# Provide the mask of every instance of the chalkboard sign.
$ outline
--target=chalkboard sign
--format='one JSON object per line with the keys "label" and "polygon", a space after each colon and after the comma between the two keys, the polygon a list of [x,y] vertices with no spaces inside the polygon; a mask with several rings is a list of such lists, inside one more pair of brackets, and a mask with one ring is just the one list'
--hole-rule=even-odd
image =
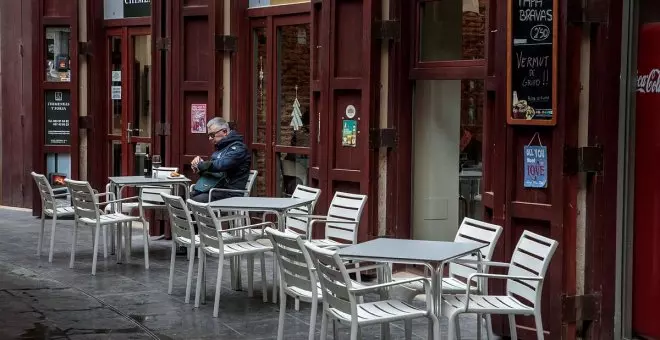
{"label": "chalkboard sign", "polygon": [[70,145],[71,141],[71,96],[69,91],[46,91],[45,96],[45,145]]}
{"label": "chalkboard sign", "polygon": [[556,71],[557,25],[558,19],[557,0],[508,0],[509,15],[507,56],[508,60],[508,120],[509,124],[534,125],[554,125],[556,121]]}

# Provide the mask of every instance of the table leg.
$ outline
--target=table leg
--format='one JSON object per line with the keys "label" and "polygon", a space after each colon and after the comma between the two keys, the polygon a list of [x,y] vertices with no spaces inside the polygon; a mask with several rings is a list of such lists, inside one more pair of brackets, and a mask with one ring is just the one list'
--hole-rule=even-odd
{"label": "table leg", "polygon": [[[241,267],[240,264],[240,256],[232,256],[229,260],[230,265],[231,281],[231,286],[233,290],[238,291],[242,289]],[[236,220],[230,222],[230,228],[238,227],[243,225],[241,224],[236,225]],[[235,211],[233,212],[228,212],[229,215],[234,213],[239,214]]]}
{"label": "table leg", "polygon": [[[123,241],[122,237],[123,231],[123,223],[119,223],[117,229],[117,250],[116,248],[117,256],[117,263],[122,263],[123,253]],[[122,191],[122,187],[117,185],[116,199],[119,200],[121,199]],[[122,211],[121,202],[117,202],[116,205],[116,212],[120,212]]]}
{"label": "table leg", "polygon": [[[274,251],[273,253],[273,289],[272,294],[273,296],[272,301],[275,305],[277,302],[277,289],[279,282],[280,277],[279,272],[278,262],[276,258]],[[278,231],[284,232],[285,227],[280,211],[276,211],[275,213],[277,220]]]}

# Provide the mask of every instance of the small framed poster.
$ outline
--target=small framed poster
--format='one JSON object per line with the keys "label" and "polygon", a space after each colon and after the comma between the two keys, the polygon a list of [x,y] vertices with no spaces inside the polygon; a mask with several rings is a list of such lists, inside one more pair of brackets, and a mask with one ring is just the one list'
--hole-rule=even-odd
{"label": "small framed poster", "polygon": [[191,133],[202,134],[207,132],[206,128],[206,124],[207,104],[191,104]]}
{"label": "small framed poster", "polygon": [[342,139],[342,146],[347,147],[356,147],[357,137],[357,120],[346,119],[348,120],[343,120]]}

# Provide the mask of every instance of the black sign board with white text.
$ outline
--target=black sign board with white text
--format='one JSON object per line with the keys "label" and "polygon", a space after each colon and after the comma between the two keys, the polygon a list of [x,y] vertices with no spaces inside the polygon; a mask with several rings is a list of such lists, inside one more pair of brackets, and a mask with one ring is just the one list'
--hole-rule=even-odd
{"label": "black sign board with white text", "polygon": [[508,63],[508,120],[509,124],[534,125],[554,125],[556,121],[556,57],[557,19],[557,0],[508,0],[509,7],[508,44],[507,49]]}
{"label": "black sign board with white text", "polygon": [[45,145],[70,145],[71,141],[71,96],[69,91],[45,91]]}
{"label": "black sign board with white text", "polygon": [[151,15],[151,0],[124,0],[124,7],[123,5],[124,12],[124,18],[147,17]]}

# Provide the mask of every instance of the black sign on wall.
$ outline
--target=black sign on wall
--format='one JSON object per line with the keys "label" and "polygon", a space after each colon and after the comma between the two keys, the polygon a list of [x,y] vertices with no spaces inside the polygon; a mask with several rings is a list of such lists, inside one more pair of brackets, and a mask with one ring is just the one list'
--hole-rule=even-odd
{"label": "black sign on wall", "polygon": [[151,15],[151,0],[124,0],[123,10],[124,8],[124,18],[141,17],[147,17]]}
{"label": "black sign on wall", "polygon": [[509,0],[510,18],[508,40],[508,62],[509,80],[508,89],[509,100],[508,123],[513,124],[536,125],[554,125],[556,121],[556,48],[557,0]]}
{"label": "black sign on wall", "polygon": [[45,91],[45,145],[71,145],[71,96],[69,90],[65,91]]}

